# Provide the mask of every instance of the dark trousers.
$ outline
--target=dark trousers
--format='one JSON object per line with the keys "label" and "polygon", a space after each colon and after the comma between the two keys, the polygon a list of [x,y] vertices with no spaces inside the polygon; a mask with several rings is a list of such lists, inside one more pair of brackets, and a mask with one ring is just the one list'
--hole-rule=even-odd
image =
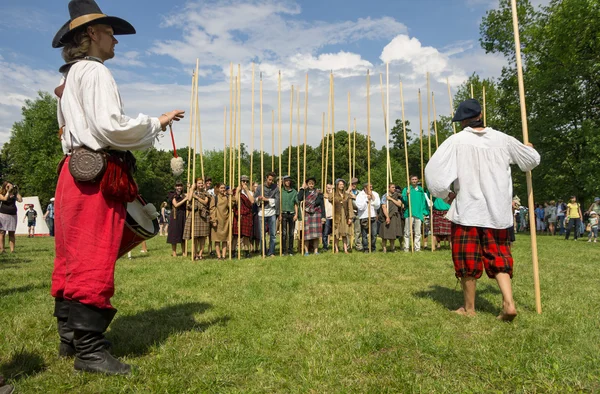
{"label": "dark trousers", "polygon": [[54,237],[54,218],[49,218],[49,216],[46,220],[47,225],[49,229],[49,235],[53,237]]}
{"label": "dark trousers", "polygon": [[[360,219],[361,227],[361,233],[362,239],[363,251],[369,251],[369,219]],[[378,231],[378,222],[374,216],[371,220],[371,250],[373,253],[376,249],[376,242]]]}
{"label": "dark trousers", "polygon": [[566,231],[565,239],[569,240],[570,233],[572,228],[574,227],[574,239],[578,239],[580,227],[581,225],[581,219],[579,218],[570,218],[567,226]]}
{"label": "dark trousers", "polygon": [[322,238],[323,248],[327,251],[329,247],[328,240],[328,235],[330,235],[332,231],[332,219],[326,219],[326,221],[324,225],[323,223]]}
{"label": "dark trousers", "polygon": [[282,253],[286,253],[293,254],[294,229],[295,223],[293,219],[295,213],[287,213],[283,212],[282,215],[282,243],[281,245]]}

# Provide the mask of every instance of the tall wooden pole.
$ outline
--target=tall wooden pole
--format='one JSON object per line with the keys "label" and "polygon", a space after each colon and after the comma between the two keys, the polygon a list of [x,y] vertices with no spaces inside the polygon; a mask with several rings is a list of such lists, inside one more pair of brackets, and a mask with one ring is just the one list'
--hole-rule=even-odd
{"label": "tall wooden pole", "polygon": [[[303,179],[306,179],[306,166],[307,144],[307,129],[308,107],[308,72],[306,75],[305,105],[304,124],[304,133],[303,164]],[[303,220],[302,242],[301,249],[304,254],[305,240],[306,219],[305,216],[305,199],[301,203],[302,214]]]}
{"label": "tall wooden pole", "polygon": [[357,129],[356,122],[356,118],[354,118],[354,122],[353,139],[353,150],[352,157],[353,161],[352,168],[352,172],[351,177],[354,178],[356,177],[356,139]]}
{"label": "tall wooden pole", "polygon": [[423,139],[422,108],[422,104],[421,91],[422,90],[418,89],[419,112],[419,116],[420,144],[420,148],[421,170],[421,178],[424,186],[425,188],[424,167],[424,158]]}
{"label": "tall wooden pole", "polygon": [[238,238],[237,257],[240,261],[242,252],[241,245],[242,236],[241,229],[241,174],[241,157],[242,153],[241,148],[241,67],[238,63],[237,96],[238,122],[238,130],[237,147],[238,153],[237,157],[238,161],[238,182],[237,184],[240,189],[240,193],[237,205],[238,211],[238,218],[237,222],[238,228],[237,230]]}
{"label": "tall wooden pole", "polygon": [[408,153],[407,136],[405,114],[404,102],[403,93],[403,85],[400,81],[400,94],[402,115],[402,119],[404,142],[405,164],[406,170],[407,192],[407,196],[409,208],[409,226],[411,246],[411,252],[414,252],[413,229],[412,222],[412,207],[410,197],[410,179],[409,162]]}
{"label": "tall wooden pole", "polygon": [[322,115],[322,129],[321,150],[321,191],[324,191],[325,186],[324,181],[325,183],[324,168],[324,164],[323,166],[325,155],[325,112],[323,112]]}
{"label": "tall wooden pole", "polygon": [[[386,115],[385,113],[386,119],[386,128],[385,132],[386,144],[386,159],[388,168],[387,172],[386,183],[385,189],[389,189],[390,180],[391,172],[391,165],[389,149],[389,132],[390,128],[389,117],[390,92],[389,85],[389,63],[386,63]],[[389,211],[389,197],[386,202],[387,208],[388,213]]]}
{"label": "tall wooden pole", "polygon": [[[370,116],[370,73],[371,72],[367,71],[367,131],[367,182],[370,188],[371,186],[371,159],[370,155],[371,151],[371,139]],[[368,219],[368,247],[369,253],[372,253],[371,240],[372,225],[371,224],[371,200],[367,198],[368,204],[367,203]]]}
{"label": "tall wooden pole", "polygon": [[227,160],[227,139],[226,141],[227,133],[227,106],[225,106],[224,109],[224,131],[223,136],[224,142],[223,147],[224,145],[223,153],[224,157],[223,162],[223,181],[226,185],[227,181],[227,164],[226,166]]}
{"label": "tall wooden pole", "polygon": [[296,148],[297,156],[297,183],[299,186],[300,182],[300,178],[301,174],[300,171],[301,167],[300,162],[301,161],[300,156],[301,143],[300,122],[300,88],[298,88],[297,95],[297,116],[296,120],[297,132],[297,150]]}
{"label": "tall wooden pole", "polygon": [[252,93],[251,104],[252,108],[251,109],[251,133],[250,156],[250,173],[249,175],[250,181],[249,185],[253,193],[253,166],[254,146],[254,142],[255,136],[254,131],[255,119],[254,121],[255,103],[255,65],[256,64],[252,63],[252,90],[251,95]]}
{"label": "tall wooden pole", "polygon": [[[521,116],[523,136],[523,140],[525,144],[529,143],[527,116],[523,75],[519,30],[517,8],[516,0],[511,0],[513,25],[516,53],[519,92],[521,112]],[[531,238],[532,257],[534,280],[534,285],[536,308],[538,314],[542,314],[541,296],[538,261],[537,239],[535,231],[531,231]],[[534,200],[531,171],[527,171],[526,177],[528,196],[528,204],[529,210],[530,228],[535,229]]]}
{"label": "tall wooden pole", "polygon": [[[191,162],[191,154],[192,138],[194,123],[194,117],[192,116],[190,118],[188,153],[188,157],[187,180],[187,184],[190,184]],[[190,116],[193,112],[195,102],[196,86],[196,75],[193,71],[192,78],[192,85],[190,103]]]}
{"label": "tall wooden pole", "polygon": [[431,96],[432,102],[433,116],[434,128],[435,140],[436,146],[436,150],[438,149],[439,145],[438,135],[437,124],[437,118],[436,107],[435,103],[434,92],[432,92],[432,98]]}
{"label": "tall wooden pole", "polygon": [[[260,75],[259,90],[259,94],[260,108],[259,112],[260,116],[260,145],[261,153],[260,151],[261,171],[261,197],[264,198],[264,148],[263,117],[263,90],[262,71]],[[264,203],[265,202],[261,201],[261,225],[260,234],[262,234],[261,238],[261,242],[262,258],[265,258],[266,239],[265,228]]]}
{"label": "tall wooden pole", "polygon": [[487,127],[486,107],[486,91],[485,84],[483,84],[483,93],[482,91],[483,97],[483,117],[484,127]]}
{"label": "tall wooden pole", "polygon": [[[431,129],[430,106],[430,96],[431,92],[430,89],[430,85],[429,72],[427,72],[427,122],[428,132],[427,130],[428,138],[428,162],[431,158],[432,151],[431,140]],[[432,207],[429,207],[430,213],[430,232],[431,248],[433,252],[435,249],[435,240],[433,234],[433,222],[434,220],[432,212]],[[425,185],[423,182],[423,187],[425,190]]]}
{"label": "tall wooden pole", "polygon": [[[335,220],[335,195],[337,192],[337,186],[335,180],[335,125],[334,127],[335,120],[335,116],[334,112],[335,106],[335,102],[334,77],[332,72],[330,76],[331,108],[331,123],[332,145],[332,177],[334,188],[332,205],[333,203],[332,216],[332,231],[334,242],[336,242],[335,231],[336,227]],[[334,255],[336,252],[337,242],[333,249]]]}
{"label": "tall wooden pole", "polygon": [[[230,113],[230,118],[232,121],[230,125],[230,153],[229,170],[230,168],[229,176],[230,180],[229,185],[230,190],[232,191],[235,183],[235,146],[234,135],[236,134],[237,120],[237,77],[233,78],[234,88],[232,99],[232,105]],[[228,259],[232,260],[233,236],[232,232],[233,230],[233,220],[232,199],[230,195],[228,199],[229,216],[228,225],[228,242],[227,246],[228,250]],[[233,63],[231,68],[233,71]]]}
{"label": "tall wooden pole", "polygon": [[[281,105],[281,71],[279,71],[278,78],[278,149],[279,153],[278,164],[278,175],[280,192],[279,207],[280,216],[282,217],[282,190],[283,186],[282,175],[282,146],[281,142],[282,128]],[[279,232],[280,258],[283,254],[282,231],[282,220],[279,220]]]}
{"label": "tall wooden pole", "polygon": [[288,171],[287,175],[291,177],[291,172],[292,152],[292,147],[293,125],[293,114],[294,92],[294,87],[295,86],[291,85],[290,102],[290,125],[289,138],[288,159]]}
{"label": "tall wooden pole", "polygon": [[[192,178],[191,180],[195,185],[196,173],[197,139],[197,125],[196,121],[198,114],[198,98],[197,89],[194,87],[196,95],[193,101],[193,106],[194,112],[190,112],[191,117],[190,122],[191,126],[193,124],[194,135],[193,136],[193,141]],[[191,213],[187,214],[191,215],[191,224],[190,239],[189,244],[186,239],[186,252],[191,249],[191,261],[194,261],[195,256],[195,217],[194,213],[195,205],[195,200],[192,194],[191,205]],[[190,175],[188,172],[188,180],[187,185],[190,186]],[[189,151],[192,150],[191,144]],[[188,193],[192,192],[188,189]],[[198,59],[197,61],[197,67],[198,65]],[[187,216],[188,220],[190,216]]]}
{"label": "tall wooden pole", "polygon": [[474,98],[474,91],[473,84],[470,84],[470,88],[471,98]]}
{"label": "tall wooden pole", "polygon": [[[451,120],[454,116],[454,111],[453,100],[451,92],[451,88],[449,83],[449,79],[447,77],[447,83],[449,100],[450,108],[450,118]],[[453,128],[453,133],[456,134],[456,124],[450,120],[451,123]]]}
{"label": "tall wooden pole", "polygon": [[272,110],[272,140],[271,161],[271,172],[275,172],[275,112],[276,111]]}
{"label": "tall wooden pole", "polygon": [[349,183],[347,184],[350,184],[350,179],[352,176],[352,167],[351,146],[351,111],[350,92],[348,92],[348,126],[347,130],[348,140],[348,178]]}
{"label": "tall wooden pole", "polygon": [[[381,72],[380,74],[380,88],[382,104],[383,116],[384,123],[385,135],[387,135],[388,125],[388,119],[385,101],[385,96],[383,86],[383,78]],[[386,178],[389,177],[391,178],[390,173],[391,175],[391,165],[389,157],[386,157],[387,164],[386,165],[387,169],[386,170]]]}

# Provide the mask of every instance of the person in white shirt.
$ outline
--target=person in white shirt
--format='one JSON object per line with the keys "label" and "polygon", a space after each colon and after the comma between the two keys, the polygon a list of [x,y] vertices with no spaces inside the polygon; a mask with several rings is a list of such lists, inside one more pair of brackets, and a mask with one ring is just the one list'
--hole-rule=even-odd
{"label": "person in white shirt", "polygon": [[471,316],[475,314],[476,280],[481,277],[484,267],[488,277],[496,279],[503,296],[503,309],[498,318],[505,321],[512,321],[517,313],[512,293],[513,260],[510,249],[508,229],[512,224],[512,182],[510,164],[517,164],[522,171],[530,171],[540,163],[540,156],[536,150],[503,133],[484,126],[481,120],[481,107],[476,100],[470,99],[460,104],[452,121],[460,121],[464,131],[451,136],[439,147],[426,166],[425,173],[428,187],[433,196],[452,202],[447,217],[452,223],[451,237],[452,241],[452,253],[456,277],[461,279],[464,296],[464,305],[455,312]]}
{"label": "person in white shirt", "polygon": [[[75,356],[74,369],[113,375],[130,373],[131,367],[110,355],[103,334],[116,314],[116,309],[109,303],[114,291],[114,271],[120,248],[126,217],[126,203],[137,197],[137,186],[132,178],[133,155],[126,151],[150,148],[161,130],[165,130],[168,124],[183,117],[184,111],[175,110],[155,118],[140,113],[135,119],[125,115],[119,91],[111,73],[104,63],[115,56],[116,34],[135,34],[133,26],[123,19],[105,15],[93,0],[72,0],[68,5],[70,18],[57,33],[52,43],[53,48],[62,48],[62,56],[67,63],[60,70],[63,75],[61,85],[54,91],[59,98],[57,114],[62,133],[61,140],[65,157],[60,168],[56,191],[55,212],[58,219],[55,224],[55,256],[51,293],[55,300],[55,311],[60,339],[59,356],[66,357]],[[106,169],[97,175],[99,182],[89,182],[70,166],[74,152],[85,152],[83,158],[102,157],[93,151],[104,151],[107,164]]]}
{"label": "person in white shirt", "polygon": [[[361,224],[361,233],[363,249],[363,253],[375,252],[376,248],[376,241],[378,232],[377,211],[380,207],[381,201],[378,193],[372,190],[372,185],[368,183],[364,183],[362,191],[356,197],[357,214]],[[369,218],[371,225],[371,239],[369,243]]]}
{"label": "person in white shirt", "polygon": [[[274,257],[276,244],[277,220],[279,213],[280,206],[279,202],[280,196],[280,190],[274,182],[276,175],[273,171],[266,175],[265,184],[259,185],[255,193],[255,200],[259,208],[258,213],[261,229],[260,233],[261,237],[261,246],[265,251],[267,257]],[[268,251],[265,243],[264,234],[269,231],[270,239]]]}

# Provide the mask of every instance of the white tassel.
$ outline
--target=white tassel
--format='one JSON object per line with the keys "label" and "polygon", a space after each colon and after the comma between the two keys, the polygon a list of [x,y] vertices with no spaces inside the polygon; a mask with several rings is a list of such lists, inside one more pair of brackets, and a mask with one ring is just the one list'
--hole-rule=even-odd
{"label": "white tassel", "polygon": [[184,162],[182,157],[178,157],[176,158],[172,158],[171,161],[171,167],[173,175],[177,177],[177,176],[181,175],[184,171]]}
{"label": "white tassel", "polygon": [[155,206],[151,203],[149,203],[142,208],[142,209],[145,215],[151,219],[153,220],[159,217],[160,215],[157,210]]}

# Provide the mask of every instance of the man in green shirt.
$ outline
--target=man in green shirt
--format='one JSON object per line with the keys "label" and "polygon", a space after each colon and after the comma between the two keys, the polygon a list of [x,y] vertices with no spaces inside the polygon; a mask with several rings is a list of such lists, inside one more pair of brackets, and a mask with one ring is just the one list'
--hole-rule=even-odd
{"label": "man in green shirt", "polygon": [[422,187],[418,185],[419,181],[418,177],[413,174],[410,178],[410,204],[406,187],[402,192],[402,201],[406,207],[404,215],[405,220],[404,233],[404,251],[408,253],[410,246],[410,216],[412,213],[412,222],[414,230],[414,239],[415,251],[420,251],[421,227],[424,220],[424,216],[429,214],[429,204],[428,199]]}
{"label": "man in green shirt", "polygon": [[291,257],[293,254],[293,246],[295,222],[298,220],[298,210],[297,191],[292,188],[292,181],[291,176],[287,175],[283,177],[283,187],[281,191],[281,216],[280,218],[282,226],[282,235],[281,246],[283,255],[289,254]]}

